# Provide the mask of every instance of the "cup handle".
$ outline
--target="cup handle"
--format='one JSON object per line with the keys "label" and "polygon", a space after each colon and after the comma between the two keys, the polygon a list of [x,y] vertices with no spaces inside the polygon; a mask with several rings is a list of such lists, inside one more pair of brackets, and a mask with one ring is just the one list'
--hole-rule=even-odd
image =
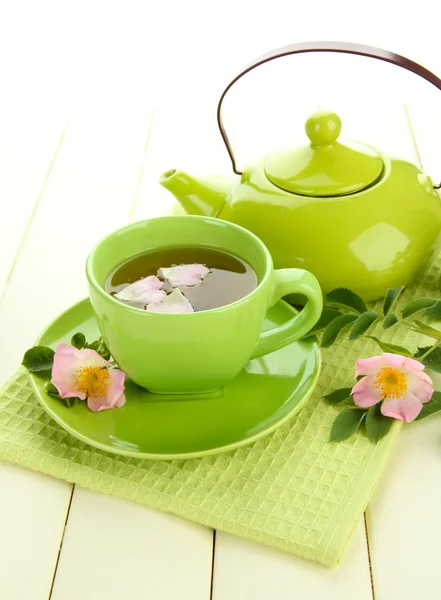
{"label": "cup handle", "polygon": [[295,293],[304,295],[307,299],[306,305],[299,313],[282,325],[261,333],[250,358],[256,358],[272,352],[285,346],[303,337],[317,322],[321,315],[323,304],[322,292],[319,284],[314,275],[302,269],[281,269],[274,271],[275,283],[269,307],[274,305],[278,300],[287,295]]}

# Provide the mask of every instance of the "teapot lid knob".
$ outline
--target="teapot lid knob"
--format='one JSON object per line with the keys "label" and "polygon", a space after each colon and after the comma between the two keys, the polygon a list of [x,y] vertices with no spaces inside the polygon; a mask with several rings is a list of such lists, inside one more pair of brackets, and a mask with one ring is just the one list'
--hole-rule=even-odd
{"label": "teapot lid knob", "polygon": [[340,118],[336,113],[326,110],[318,110],[309,117],[305,124],[305,131],[313,147],[329,146],[335,143],[340,134],[342,123]]}

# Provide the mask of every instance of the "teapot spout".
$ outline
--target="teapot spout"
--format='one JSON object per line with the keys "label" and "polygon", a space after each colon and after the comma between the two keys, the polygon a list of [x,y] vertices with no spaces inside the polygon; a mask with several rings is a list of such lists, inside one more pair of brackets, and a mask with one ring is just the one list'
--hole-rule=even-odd
{"label": "teapot spout", "polygon": [[227,192],[231,186],[231,179],[211,178],[204,180],[189,175],[183,171],[172,169],[162,174],[159,179],[160,184],[171,192],[177,199],[188,214],[217,217],[226,199]]}

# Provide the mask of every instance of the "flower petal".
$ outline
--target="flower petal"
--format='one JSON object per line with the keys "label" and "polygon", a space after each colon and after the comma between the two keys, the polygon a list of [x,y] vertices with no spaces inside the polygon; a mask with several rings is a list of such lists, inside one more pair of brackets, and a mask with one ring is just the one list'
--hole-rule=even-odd
{"label": "flower petal", "polygon": [[60,355],[62,355],[61,354],[70,356],[70,355],[74,354],[77,349],[73,346],[67,344],[61,343],[59,343],[56,349],[56,353]]}
{"label": "flower petal", "polygon": [[77,350],[72,346],[65,344],[59,344],[55,352],[51,378],[51,382],[57,389],[62,398],[78,397],[83,400],[86,398],[86,394],[79,392],[74,388],[74,384],[76,377],[76,371],[80,364],[77,354]]}
{"label": "flower petal", "polygon": [[373,373],[378,370],[381,366],[382,362],[382,355],[378,356],[375,356],[371,358],[363,359],[358,359],[356,362],[356,366],[355,377],[362,375],[369,375]]}
{"label": "flower petal", "polygon": [[413,394],[423,403],[430,401],[434,391],[432,381],[428,375],[423,372],[419,371],[409,373],[407,379],[408,387],[409,391]]}
{"label": "flower petal", "polygon": [[405,366],[406,357],[397,354],[389,353],[384,353],[382,356],[382,366],[388,366],[393,368],[402,370]]}
{"label": "flower petal", "polygon": [[384,401],[381,406],[381,411],[383,415],[399,420],[403,420],[408,423],[414,420],[418,416],[421,411],[423,406],[421,402],[412,392],[408,391],[404,398],[393,398]]}
{"label": "flower petal", "polygon": [[426,372],[420,371],[422,372],[418,372],[418,377],[419,377],[425,381],[433,387],[433,382],[432,380]]}
{"label": "flower petal", "polygon": [[113,405],[107,396],[103,397],[89,397],[87,400],[87,404],[89,409],[95,412],[106,410],[112,408],[119,408],[125,404],[126,400],[124,393],[122,393],[115,401]]}
{"label": "flower petal", "polygon": [[374,380],[374,375],[368,375],[356,383],[351,392],[353,398],[354,404],[361,408],[367,408],[372,406],[376,404],[381,401],[381,397],[379,393],[378,389],[372,387]]}
{"label": "flower petal", "polygon": [[404,364],[405,368],[410,372],[418,372],[424,370],[425,366],[420,362],[414,359],[409,358],[405,357]]}
{"label": "flower petal", "polygon": [[148,276],[139,280],[135,282],[129,286],[134,292],[139,293],[143,293],[144,291],[157,290],[161,289],[164,283],[157,278],[158,277],[151,275],[153,276]]}
{"label": "flower petal", "polygon": [[118,369],[109,369],[109,373],[111,381],[107,395],[100,397],[89,397],[87,401],[89,409],[93,411],[99,411],[111,408],[120,408],[126,401],[124,393],[125,385],[124,386],[125,377],[125,373]]}
{"label": "flower petal", "polygon": [[76,350],[75,354],[79,362],[82,367],[88,366],[89,367],[106,367],[111,366],[111,363],[106,360],[98,354],[95,350],[89,349],[84,349],[80,350]]}
{"label": "flower petal", "polygon": [[166,292],[162,290],[163,282],[159,280],[156,276],[148,276],[133,283],[127,286],[115,295],[115,298],[126,301],[136,302],[144,305],[153,302],[160,302],[166,297]]}
{"label": "flower petal", "polygon": [[113,407],[115,408],[119,408],[125,404],[126,400],[125,394],[123,392],[116,401]]}
{"label": "flower petal", "polygon": [[175,287],[181,285],[192,286],[200,284],[205,277],[210,271],[205,265],[199,264],[190,264],[186,265],[181,265],[168,268],[159,268],[157,275],[166,280]]}
{"label": "flower petal", "polygon": [[166,297],[161,303],[152,303],[147,305],[146,309],[151,312],[174,313],[190,313],[194,312],[193,306],[177,287],[173,292]]}

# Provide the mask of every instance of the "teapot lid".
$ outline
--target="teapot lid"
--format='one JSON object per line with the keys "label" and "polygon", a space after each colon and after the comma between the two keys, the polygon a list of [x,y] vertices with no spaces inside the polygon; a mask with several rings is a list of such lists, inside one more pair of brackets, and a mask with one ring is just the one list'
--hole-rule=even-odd
{"label": "teapot lid", "polygon": [[310,140],[310,145],[292,149],[279,149],[269,155],[265,164],[265,173],[269,180],[278,187],[295,194],[317,197],[337,196],[350,194],[361,190],[376,182],[381,175],[383,168],[383,160],[372,148],[353,142],[341,143],[337,141],[341,130],[341,120],[337,114],[323,109],[312,114],[305,123],[305,131]]}

